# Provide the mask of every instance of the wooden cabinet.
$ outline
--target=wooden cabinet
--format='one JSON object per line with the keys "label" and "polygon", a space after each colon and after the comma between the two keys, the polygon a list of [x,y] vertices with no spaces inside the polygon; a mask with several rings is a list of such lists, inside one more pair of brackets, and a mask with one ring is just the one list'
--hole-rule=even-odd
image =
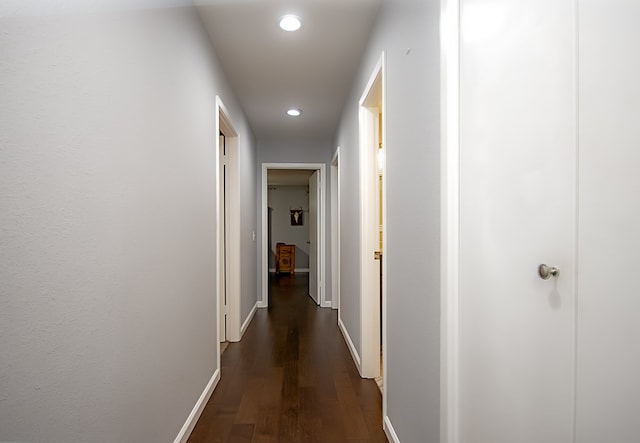
{"label": "wooden cabinet", "polygon": [[276,274],[283,272],[287,272],[293,275],[295,270],[295,245],[289,245],[282,243],[277,243],[276,248]]}

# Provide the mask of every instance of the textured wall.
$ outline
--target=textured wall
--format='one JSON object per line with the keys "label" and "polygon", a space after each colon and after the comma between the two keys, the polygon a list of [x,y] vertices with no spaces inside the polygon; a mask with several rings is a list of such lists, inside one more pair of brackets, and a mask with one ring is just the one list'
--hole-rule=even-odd
{"label": "textured wall", "polygon": [[[214,142],[215,94],[221,94],[248,151],[253,150],[252,137],[217,64],[197,16],[189,9],[46,17],[14,16],[0,21],[0,279],[0,440],[43,442],[172,442],[216,368],[217,316],[215,302],[215,185]],[[252,173],[256,157],[249,157]]]}

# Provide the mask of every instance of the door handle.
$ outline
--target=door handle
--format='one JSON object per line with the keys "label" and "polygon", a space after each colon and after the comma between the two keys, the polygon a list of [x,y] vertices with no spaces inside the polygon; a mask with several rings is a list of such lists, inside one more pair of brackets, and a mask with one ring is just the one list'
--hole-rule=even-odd
{"label": "door handle", "polygon": [[375,251],[374,254],[374,259],[377,260],[381,260],[382,258],[382,252],[380,251]]}
{"label": "door handle", "polygon": [[540,277],[544,280],[548,280],[552,277],[558,277],[560,272],[558,268],[556,267],[549,266],[545,264],[540,264],[538,268],[538,273]]}

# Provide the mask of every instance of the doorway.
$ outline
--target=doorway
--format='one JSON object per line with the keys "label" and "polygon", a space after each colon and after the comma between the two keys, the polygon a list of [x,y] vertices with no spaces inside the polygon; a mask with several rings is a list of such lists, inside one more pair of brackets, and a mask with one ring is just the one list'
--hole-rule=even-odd
{"label": "doorway", "polygon": [[340,161],[340,147],[337,148],[331,162],[331,255],[331,304],[333,309],[339,309],[340,304],[340,171],[339,167]]}
{"label": "doorway", "polygon": [[[262,168],[262,259],[261,267],[262,297],[259,303],[259,307],[269,307],[269,301],[268,291],[269,285],[269,271],[276,272],[276,244],[281,242],[273,232],[276,221],[276,209],[269,210],[269,189],[275,185],[269,183],[269,174],[280,176],[286,171],[291,171],[299,182],[301,176],[306,176],[305,182],[308,194],[307,207],[296,203],[286,207],[289,227],[296,228],[295,223],[299,223],[309,230],[308,244],[301,244],[295,245],[295,251],[308,255],[308,267],[300,270],[309,272],[309,294],[315,303],[323,307],[332,306],[326,301],[325,288],[325,177],[326,164],[294,163],[263,163]],[[301,219],[294,219],[295,213],[300,214]],[[294,264],[293,273],[300,261]]]}
{"label": "doorway", "polygon": [[359,117],[360,148],[361,224],[361,316],[362,348],[361,375],[366,378],[375,378],[382,391],[384,386],[386,349],[385,344],[385,330],[386,265],[383,247],[386,248],[386,223],[385,136],[385,122],[384,65],[385,57],[383,53],[370,78],[360,100]]}
{"label": "doorway", "polygon": [[238,159],[238,136],[231,122],[229,114],[220,98],[216,96],[216,131],[218,135],[216,142],[216,154],[217,172],[216,185],[217,191],[216,220],[218,221],[216,229],[216,239],[219,246],[216,253],[217,267],[217,283],[218,333],[218,358],[224,346],[220,343],[231,342],[236,342],[240,340],[240,234],[238,229],[240,217]]}

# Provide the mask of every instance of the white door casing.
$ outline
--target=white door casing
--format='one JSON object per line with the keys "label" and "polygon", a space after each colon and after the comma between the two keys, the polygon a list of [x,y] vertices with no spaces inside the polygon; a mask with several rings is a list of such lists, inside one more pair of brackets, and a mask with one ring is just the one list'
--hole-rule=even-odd
{"label": "white door casing", "polygon": [[226,299],[227,295],[226,279],[227,269],[227,253],[227,235],[228,213],[226,193],[225,136],[219,135],[218,153],[219,163],[219,179],[218,184],[221,188],[219,194],[221,200],[220,205],[220,217],[218,221],[221,225],[221,233],[219,237],[220,244],[219,245],[220,271],[218,275],[220,292],[218,296],[219,326],[219,342],[226,342],[227,303]]}
{"label": "white door casing", "polygon": [[309,242],[309,294],[315,303],[319,305],[319,295],[320,293],[318,273],[318,264],[320,260],[319,254],[320,250],[319,243],[319,226],[318,219],[319,213],[318,209],[319,195],[319,174],[317,170],[309,177]]}
{"label": "white door casing", "polygon": [[340,171],[339,167],[340,157],[340,148],[337,147],[331,163],[331,256],[331,280],[332,284],[331,297],[332,309],[339,309],[340,291],[340,176],[339,178]]}
{"label": "white door casing", "polygon": [[459,96],[460,76],[459,38],[460,30],[460,0],[441,0],[441,49],[440,53],[441,87],[441,217],[441,316],[441,343],[440,366],[441,381],[440,394],[440,443],[459,443],[459,269],[459,204],[460,104]]}
{"label": "white door casing", "polygon": [[[217,222],[216,237],[218,247],[216,252],[217,270],[217,291],[216,298],[220,322],[224,305],[226,293],[226,324],[225,339],[229,341],[239,341],[241,337],[240,304],[240,193],[240,185],[238,167],[238,135],[234,128],[229,115],[220,97],[216,97],[216,153],[217,173],[216,218]],[[221,133],[225,134],[226,160],[221,156],[223,149],[221,145],[222,138],[217,135]],[[221,323],[217,332],[222,336]],[[222,175],[226,169],[226,181]],[[226,217],[226,233],[224,232],[225,218]]]}

